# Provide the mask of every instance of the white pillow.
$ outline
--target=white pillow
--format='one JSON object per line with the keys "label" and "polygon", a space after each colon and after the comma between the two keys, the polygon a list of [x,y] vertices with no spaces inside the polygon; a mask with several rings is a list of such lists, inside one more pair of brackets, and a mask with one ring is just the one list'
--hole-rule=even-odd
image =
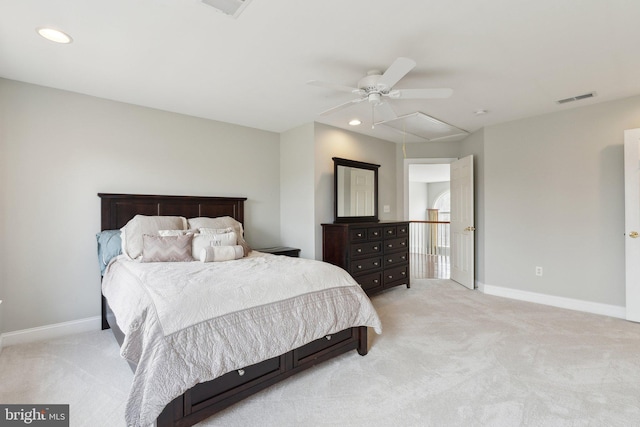
{"label": "white pillow", "polygon": [[197,232],[194,230],[159,230],[158,233],[159,236],[165,237],[180,236],[188,234],[194,234]]}
{"label": "white pillow", "polygon": [[242,223],[229,216],[225,216],[223,217],[210,218],[208,217],[201,217],[188,219],[188,227],[191,229],[200,229],[204,228],[217,229],[222,229],[230,227],[234,230],[237,236],[237,243],[243,247],[244,255],[245,257],[251,253],[252,249],[244,239],[243,228]]}
{"label": "white pillow", "polygon": [[202,232],[204,230],[215,230],[213,229],[202,229],[201,228],[201,233],[195,234],[192,244],[192,254],[200,254],[201,249],[212,246],[233,246],[237,245],[237,236],[234,231],[230,231],[223,233],[218,233]]}
{"label": "white pillow", "polygon": [[154,216],[136,215],[121,229],[122,247],[122,253],[132,259],[137,259],[142,255],[143,247],[143,234],[152,235],[159,235],[160,230],[187,230],[187,222],[184,217],[174,216]]}

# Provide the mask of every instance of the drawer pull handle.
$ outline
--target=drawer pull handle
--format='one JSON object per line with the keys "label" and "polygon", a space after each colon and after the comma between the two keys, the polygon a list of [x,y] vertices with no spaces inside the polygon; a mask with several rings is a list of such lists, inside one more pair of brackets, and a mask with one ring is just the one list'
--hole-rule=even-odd
{"label": "drawer pull handle", "polygon": [[377,251],[378,250],[378,246],[374,246],[373,249]]}
{"label": "drawer pull handle", "polygon": [[401,246],[405,246],[406,244],[407,243],[403,241],[402,243],[401,241]]}
{"label": "drawer pull handle", "polygon": [[361,250],[363,249],[359,248],[358,247],[357,252],[361,253],[363,251]]}
{"label": "drawer pull handle", "polygon": [[362,233],[357,233],[357,237],[362,237]]}
{"label": "drawer pull handle", "polygon": [[388,263],[392,263],[394,261],[392,259],[388,259]]}
{"label": "drawer pull handle", "polygon": [[358,265],[357,267],[358,269],[362,269],[364,267],[362,265]]}
{"label": "drawer pull handle", "polygon": [[375,284],[379,283],[378,282],[378,279],[374,279],[373,282]]}
{"label": "drawer pull handle", "polygon": [[378,236],[379,234],[377,231],[373,233],[374,236]]}
{"label": "drawer pull handle", "polygon": [[391,275],[389,275],[388,278],[391,279],[394,277]]}
{"label": "drawer pull handle", "polygon": [[373,264],[374,266],[378,266],[380,264],[378,262],[374,262]]}
{"label": "drawer pull handle", "polygon": [[324,338],[326,338],[326,340],[331,340],[331,335],[328,335]]}
{"label": "drawer pull handle", "polygon": [[404,276],[406,275],[406,272],[402,272],[401,275]]}
{"label": "drawer pull handle", "polygon": [[242,369],[241,369],[237,371],[239,375],[239,376],[243,376],[245,373],[246,372]]}
{"label": "drawer pull handle", "polygon": [[388,246],[387,244],[388,248],[392,248],[393,246],[393,244],[388,244]]}

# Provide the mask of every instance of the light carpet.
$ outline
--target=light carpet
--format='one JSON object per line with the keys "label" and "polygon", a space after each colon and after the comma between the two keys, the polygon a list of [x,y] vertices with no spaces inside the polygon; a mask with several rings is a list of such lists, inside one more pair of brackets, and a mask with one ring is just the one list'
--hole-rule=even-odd
{"label": "light carpet", "polygon": [[[466,289],[448,280],[413,280],[411,289],[397,288],[371,298],[383,321],[383,334],[379,336],[370,331],[369,354],[363,357],[353,351],[292,377],[237,404],[199,424],[203,426],[623,426],[640,426],[640,325],[623,320],[490,296]],[[126,362],[119,357],[117,345],[110,331],[99,331],[46,342],[6,347],[0,355],[0,403],[70,403],[72,426],[124,426],[124,407],[132,375]]]}

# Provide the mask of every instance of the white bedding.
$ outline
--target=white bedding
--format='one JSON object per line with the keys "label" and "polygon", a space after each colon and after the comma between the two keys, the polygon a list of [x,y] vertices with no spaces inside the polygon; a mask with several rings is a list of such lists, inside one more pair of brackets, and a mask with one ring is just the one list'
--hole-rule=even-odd
{"label": "white bedding", "polygon": [[121,351],[123,357],[138,365],[127,404],[126,419],[128,426],[143,426],[151,424],[169,402],[196,384],[284,353],[326,335],[355,326],[370,326],[380,334],[381,323],[370,301],[358,285],[344,270],[323,262],[253,252],[250,256],[239,260],[214,263],[189,262],[175,263],[138,263],[121,256],[109,265],[103,280],[103,292],[116,316],[118,325],[126,336]]}

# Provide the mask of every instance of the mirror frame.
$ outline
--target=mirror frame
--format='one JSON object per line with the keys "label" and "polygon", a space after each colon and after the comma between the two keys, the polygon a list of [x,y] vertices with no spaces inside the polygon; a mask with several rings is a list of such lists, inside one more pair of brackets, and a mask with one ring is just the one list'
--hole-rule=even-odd
{"label": "mirror frame", "polygon": [[[334,166],[334,223],[368,222],[379,222],[378,213],[378,169],[380,165],[369,163],[334,157],[333,156]],[[371,216],[338,216],[338,172],[338,166],[349,167],[360,169],[370,170],[374,172],[374,214]]]}

